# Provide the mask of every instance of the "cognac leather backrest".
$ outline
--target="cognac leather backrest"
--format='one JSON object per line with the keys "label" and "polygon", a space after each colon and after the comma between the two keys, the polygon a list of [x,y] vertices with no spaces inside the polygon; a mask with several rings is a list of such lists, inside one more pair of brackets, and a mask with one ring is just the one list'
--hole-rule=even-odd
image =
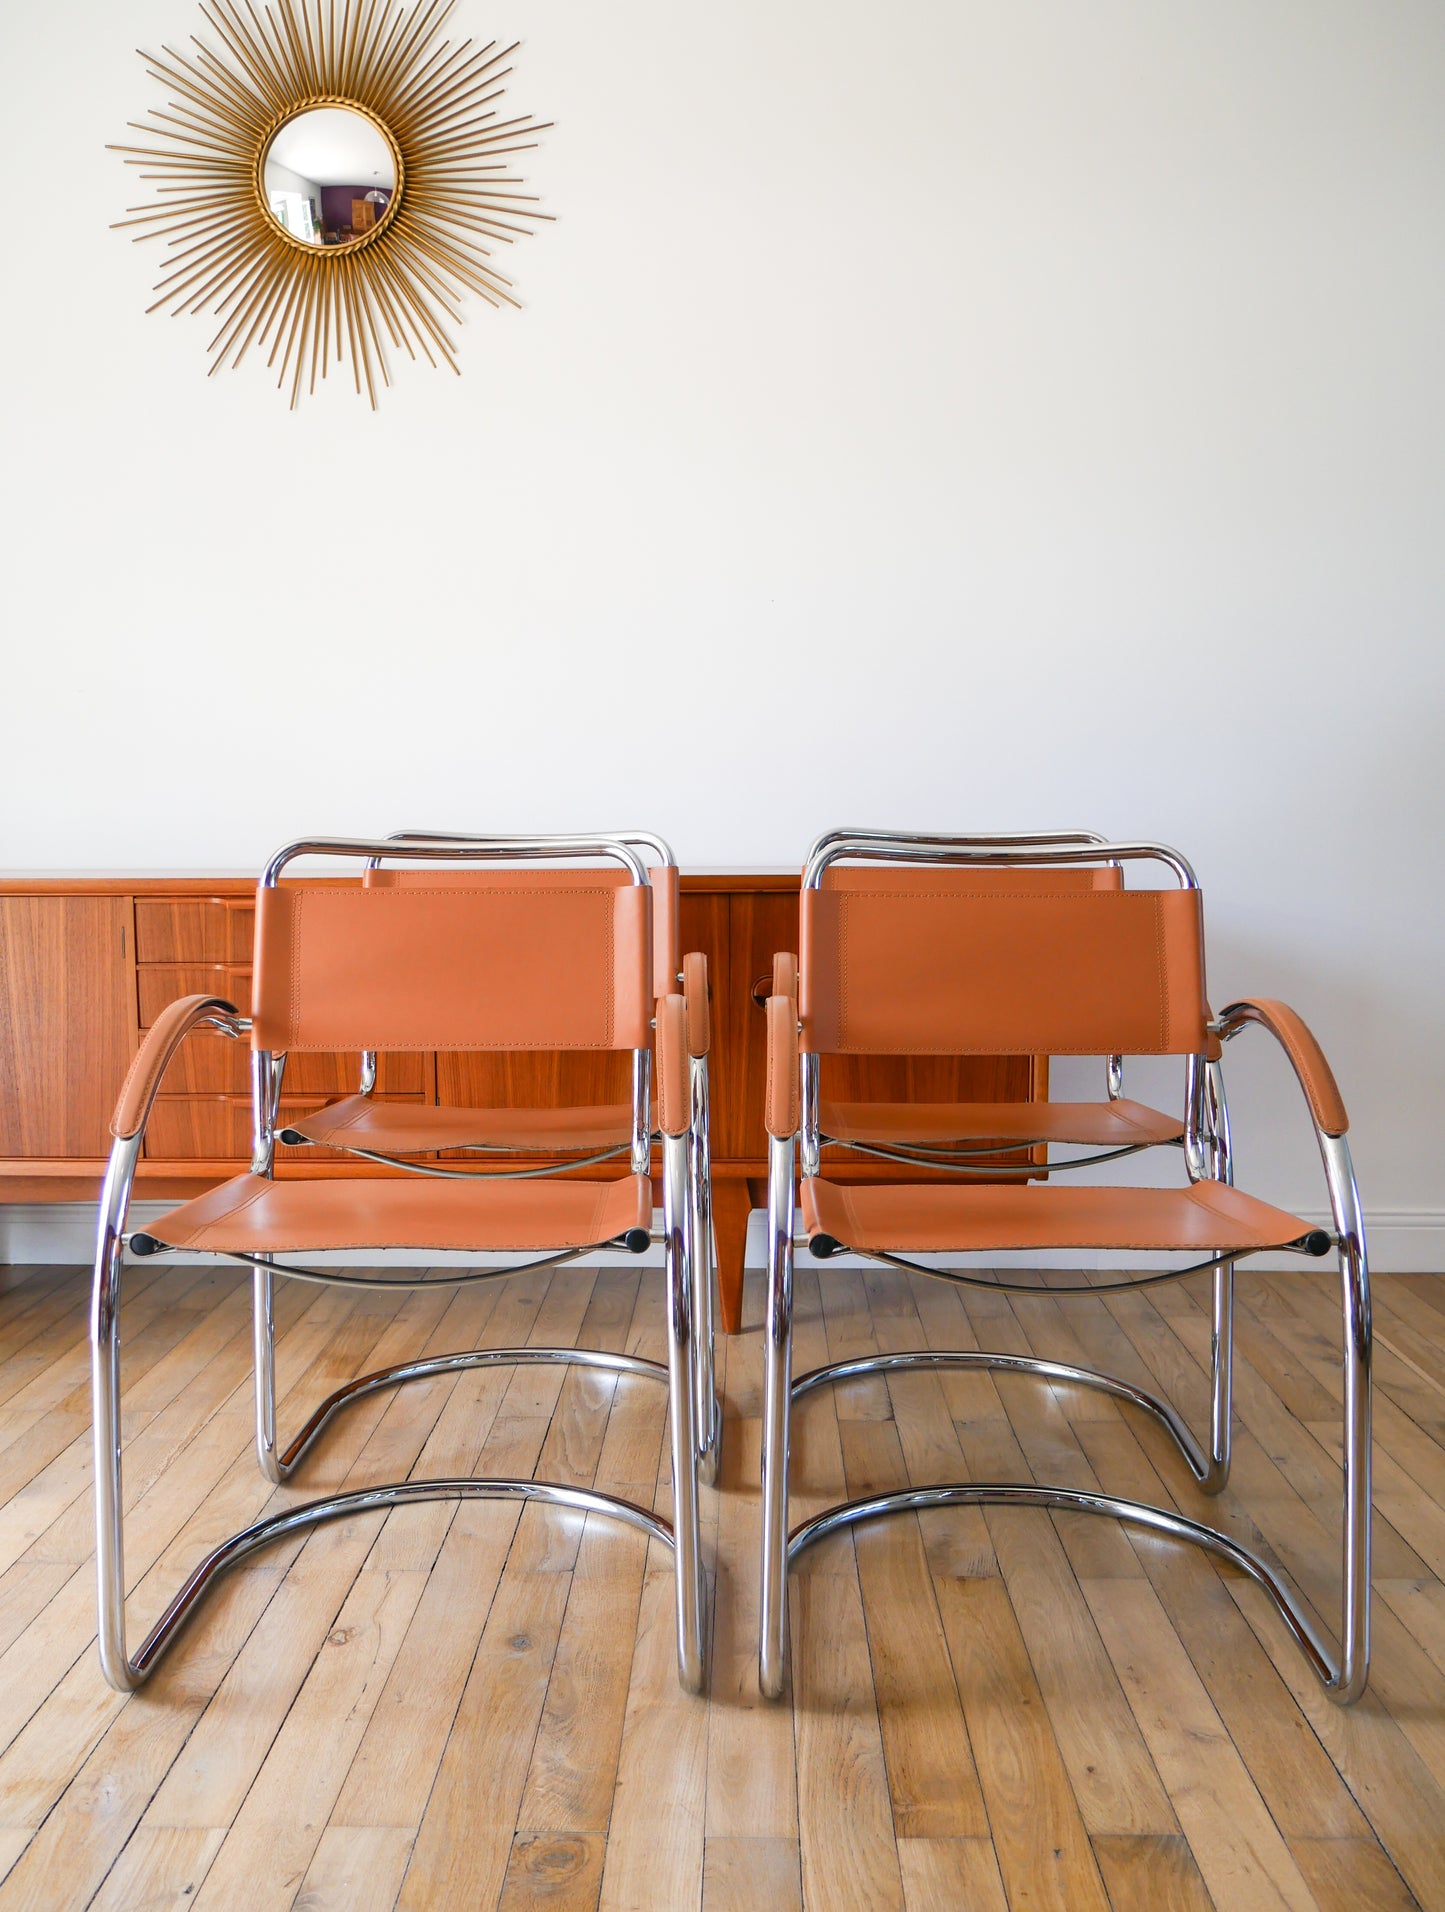
{"label": "cognac leather backrest", "polygon": [[1206,1005],[1199,891],[1126,889],[1119,869],[873,865],[864,868],[833,864],[824,873],[823,888],[802,891],[799,1006],[804,1051],[863,1054],[1196,1054],[1206,1048]]}
{"label": "cognac leather backrest", "polygon": [[[660,999],[676,992],[681,968],[679,917],[679,873],[675,864],[649,869],[653,919],[653,996]],[[457,887],[515,885],[516,873],[493,869],[435,872],[383,868],[367,869],[363,881],[370,887]],[[596,884],[625,885],[632,879],[620,868],[604,867],[594,870],[572,868],[527,871],[527,880],[543,887],[565,888],[588,887]]]}
{"label": "cognac leather backrest", "polygon": [[457,882],[408,875],[407,881],[343,887],[261,887],[258,892],[253,990],[253,1047],[264,1050],[420,1049],[424,1050],[637,1049],[650,1046],[653,1007],[651,889],[601,874],[515,870]]}

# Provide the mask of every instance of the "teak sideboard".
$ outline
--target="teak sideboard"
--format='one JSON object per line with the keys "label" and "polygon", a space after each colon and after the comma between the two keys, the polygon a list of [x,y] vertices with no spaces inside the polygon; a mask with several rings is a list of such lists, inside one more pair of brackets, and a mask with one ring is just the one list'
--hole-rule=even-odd
{"label": "teak sideboard", "polygon": [[[143,1031],[166,1003],[187,993],[210,992],[249,1010],[255,881],[245,877],[0,877],[0,1202],[94,1200],[105,1167],[111,1110]],[[682,874],[681,943],[707,954],[712,994],[711,1109],[715,1223],[723,1324],[730,1333],[740,1328],[744,1245],[749,1211],[765,1202],[767,1141],[762,1118],[766,1069],[764,1001],[776,950],[797,950],[799,876],[791,874]],[[242,1171],[250,1154],[247,1055],[240,1045],[200,1031],[189,1040],[166,1077],[150,1124],[136,1190],[138,1198],[183,1199]],[[378,1095],[451,1105],[493,1101],[511,1105],[625,1099],[625,1057],[398,1053],[379,1058]],[[937,1101],[1021,1100],[1047,1094],[1045,1058],[909,1058],[825,1062],[825,1094]],[[281,1112],[296,1113],[358,1087],[357,1056],[296,1055],[287,1066]],[[379,1172],[326,1150],[277,1148],[278,1175],[304,1155],[309,1173]],[[918,1172],[860,1158],[829,1173],[860,1181],[919,1179]]]}

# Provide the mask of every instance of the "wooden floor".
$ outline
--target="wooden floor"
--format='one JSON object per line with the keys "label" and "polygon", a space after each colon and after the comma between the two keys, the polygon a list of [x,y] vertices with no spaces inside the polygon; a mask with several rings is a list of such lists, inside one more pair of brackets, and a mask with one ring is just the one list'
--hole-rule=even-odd
{"label": "wooden floor", "polygon": [[[681,1696],[674,1683],[669,1561],[663,1550],[608,1522],[501,1504],[425,1506],[357,1519],[263,1554],[231,1577],[142,1694],[123,1700],[102,1683],[94,1651],[85,1274],[0,1270],[0,1907],[331,1907],[768,1908],[1164,1909],[1445,1907],[1445,1280],[1377,1280],[1375,1654],[1371,1692],[1350,1712],[1327,1703],[1259,1590],[1195,1552],[1086,1516],[972,1509],[887,1521],[821,1545],[793,1578],[793,1704],[764,1706],[754,1685],[760,1348],[756,1329],[722,1346],[727,1408],[725,1493],[705,1495],[706,1547],[717,1573],[711,1703]],[[296,1490],[269,1491],[250,1456],[248,1285],[229,1274],[145,1268],[129,1277],[124,1314],[129,1572],[136,1618],[148,1624],[203,1548],[272,1504],[408,1473],[539,1472],[667,1504],[662,1389],[554,1368],[475,1373],[365,1400],[337,1426]],[[1201,1500],[1155,1428],[1103,1398],[1009,1376],[912,1376],[818,1393],[796,1416],[795,1517],[846,1492],[954,1477],[1045,1478],[1163,1501],[1262,1538],[1328,1612],[1335,1574],[1339,1382],[1334,1285],[1319,1271],[1241,1279],[1235,1482],[1221,1505]],[[867,1277],[799,1267],[799,1365],[879,1347],[986,1344],[1154,1377],[1198,1418],[1210,1335],[1199,1283],[1116,1298],[1018,1301],[885,1274]],[[659,1277],[611,1270],[402,1297],[280,1285],[280,1371],[288,1424],[345,1377],[422,1349],[569,1341],[659,1351]]]}

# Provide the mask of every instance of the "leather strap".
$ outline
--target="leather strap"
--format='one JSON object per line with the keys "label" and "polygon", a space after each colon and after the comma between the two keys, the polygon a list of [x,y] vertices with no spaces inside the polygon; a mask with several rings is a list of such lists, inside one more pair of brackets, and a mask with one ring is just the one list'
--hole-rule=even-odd
{"label": "leather strap", "polygon": [[239,1013],[234,1005],[224,999],[196,993],[170,1003],[146,1033],[122,1087],[109,1128],[116,1139],[129,1139],[141,1132],[160,1081],[176,1049],[195,1025],[216,1014],[234,1017]]}
{"label": "leather strap", "polygon": [[798,991],[798,960],[796,955],[788,952],[779,952],[774,955],[772,994],[791,997],[796,1002]]}
{"label": "leather strap", "polygon": [[787,995],[773,995],[766,1005],[768,1048],[766,1125],[769,1134],[779,1140],[794,1136],[799,1126],[799,1039],[796,1002]]}
{"label": "leather strap", "polygon": [[1226,1006],[1219,1021],[1227,1032],[1249,1021],[1261,1022],[1275,1037],[1289,1056],[1318,1128],[1328,1135],[1341,1135],[1348,1131],[1348,1118],[1342,1095],[1319,1043],[1301,1017],[1281,1000],[1265,998],[1240,998]]}
{"label": "leather strap", "polygon": [[693,952],[683,958],[683,992],[686,1009],[687,1041],[688,1054],[695,1059],[706,1057],[710,1048],[710,1017],[707,960],[705,953]]}
{"label": "leather strap", "polygon": [[657,1001],[656,1044],[658,1126],[665,1135],[676,1137],[685,1134],[689,1128],[690,1100],[688,1088],[686,1011],[683,996],[674,993]]}

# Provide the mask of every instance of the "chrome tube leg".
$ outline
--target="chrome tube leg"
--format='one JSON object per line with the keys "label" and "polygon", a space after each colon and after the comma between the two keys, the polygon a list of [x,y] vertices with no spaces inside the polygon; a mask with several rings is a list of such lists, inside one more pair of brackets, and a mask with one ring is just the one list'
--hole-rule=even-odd
{"label": "chrome tube leg", "polygon": [[274,1310],[274,1277],[270,1267],[257,1265],[253,1270],[253,1355],[255,1402],[255,1441],[258,1464],[264,1477],[273,1483],[281,1484],[292,1470],[282,1467],[277,1445],[276,1416]]}
{"label": "chrome tube leg", "polygon": [[793,1194],[795,1139],[770,1139],[768,1229],[768,1285],[765,1343],[759,1679],[763,1695],[774,1700],[783,1694],[787,1653],[788,1483],[793,1262]]}
{"label": "chrome tube leg", "polygon": [[674,1512],[674,1557],[678,1678],[685,1691],[700,1692],[704,1681],[706,1620],[705,1597],[698,1514],[698,1473],[695,1432],[692,1294],[686,1241],[688,1192],[688,1136],[663,1136],[663,1209],[669,1381],[669,1416]]}
{"label": "chrome tube leg", "polygon": [[1330,1690],[1333,1698],[1346,1705],[1363,1693],[1368,1675],[1370,1636],[1371,1508],[1371,1307],[1366,1243],[1358,1191],[1345,1136],[1319,1136],[1339,1242],[1344,1350],[1344,1419],[1343,1442],[1344,1506],[1342,1549],[1341,1665]]}
{"label": "chrome tube leg", "polygon": [[[1229,1481],[1232,1453],[1232,1406],[1234,1279],[1235,1265],[1231,1260],[1216,1268],[1212,1277],[1211,1412],[1207,1471],[1200,1483],[1204,1493],[1219,1494]],[[1233,1182],[1232,1146],[1222,1071],[1217,1061],[1208,1061],[1204,1071],[1203,1089],[1206,1128],[1209,1136],[1209,1165],[1212,1178],[1230,1186]]]}
{"label": "chrome tube leg", "polygon": [[1211,1381],[1211,1410],[1207,1471],[1198,1483],[1204,1492],[1213,1495],[1223,1490],[1229,1478],[1232,1450],[1232,1403],[1234,1262],[1224,1262],[1214,1270],[1212,1281]]}
{"label": "chrome tube leg", "polygon": [[708,1071],[706,1058],[690,1058],[691,1116],[689,1143],[689,1257],[693,1303],[695,1372],[694,1405],[696,1418],[695,1437],[701,1479],[708,1485],[715,1483],[720,1465],[722,1421],[715,1380],[715,1260],[713,1251],[710,1172]]}
{"label": "chrome tube leg", "polygon": [[112,1147],[100,1204],[91,1316],[92,1390],[99,1654],[104,1677],[116,1690],[129,1691],[141,1684],[128,1659],[126,1640],[123,1526],[119,1313],[124,1231],[134,1173],[141,1149],[141,1136],[117,1140]]}

